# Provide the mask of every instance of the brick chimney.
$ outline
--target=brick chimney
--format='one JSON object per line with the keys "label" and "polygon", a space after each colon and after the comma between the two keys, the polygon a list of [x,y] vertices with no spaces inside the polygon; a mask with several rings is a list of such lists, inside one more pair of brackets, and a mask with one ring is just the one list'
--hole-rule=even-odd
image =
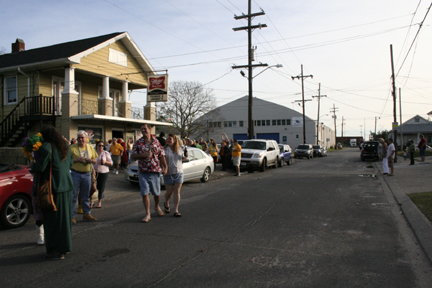
{"label": "brick chimney", "polygon": [[18,38],[17,38],[15,43],[12,43],[12,53],[20,52],[21,51],[25,51],[25,44],[23,40]]}

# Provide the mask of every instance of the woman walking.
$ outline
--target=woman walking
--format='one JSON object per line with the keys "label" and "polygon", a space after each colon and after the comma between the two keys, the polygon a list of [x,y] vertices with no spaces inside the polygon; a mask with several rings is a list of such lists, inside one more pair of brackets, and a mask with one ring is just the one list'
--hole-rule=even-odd
{"label": "woman walking", "polygon": [[379,142],[381,143],[382,147],[381,154],[382,152],[381,158],[383,162],[383,175],[387,175],[389,172],[388,161],[387,157],[387,153],[388,147],[384,139],[382,138],[380,138]]}
{"label": "woman walking", "polygon": [[96,154],[97,152],[96,164],[94,164],[94,170],[96,173],[96,185],[98,193],[98,204],[93,208],[101,208],[101,202],[104,197],[105,186],[109,173],[109,167],[112,166],[112,160],[109,152],[104,150],[104,145],[103,141],[96,141]]}
{"label": "woman walking", "polygon": [[131,162],[131,152],[133,148],[134,142],[133,138],[129,138],[126,146],[127,146],[128,162],[127,164],[129,165]]}
{"label": "woman walking", "polygon": [[51,182],[52,192],[57,211],[54,211],[50,209],[42,210],[45,234],[46,252],[46,258],[53,260],[60,260],[64,259],[64,255],[72,251],[72,241],[71,237],[72,217],[73,182],[70,172],[72,165],[72,157],[67,144],[64,140],[61,134],[58,133],[54,127],[44,126],[41,132],[44,142],[38,151],[38,157],[37,162],[32,165],[31,170],[32,173],[39,173],[39,183],[43,183],[51,178]]}
{"label": "woman walking", "polygon": [[180,191],[182,186],[183,180],[183,172],[182,161],[187,159],[188,155],[187,149],[184,153],[180,148],[179,142],[176,135],[170,134],[166,140],[165,151],[165,156],[167,164],[168,170],[164,178],[164,182],[166,189],[164,206],[165,208],[165,213],[170,213],[169,201],[171,197],[173,197],[174,209],[174,217],[181,217],[181,213],[179,213]]}

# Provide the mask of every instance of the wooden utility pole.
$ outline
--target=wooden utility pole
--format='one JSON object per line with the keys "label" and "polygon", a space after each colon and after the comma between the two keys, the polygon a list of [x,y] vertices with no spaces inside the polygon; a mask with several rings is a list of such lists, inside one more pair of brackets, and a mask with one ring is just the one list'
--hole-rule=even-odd
{"label": "wooden utility pole", "polygon": [[335,149],[337,149],[337,140],[336,119],[337,119],[336,112],[338,108],[339,107],[335,107],[334,103],[333,105],[333,109],[329,112],[333,113],[334,122],[335,136]]}
{"label": "wooden utility pole", "polygon": [[[255,49],[252,45],[252,32],[254,29],[267,27],[267,25],[265,24],[252,25],[252,18],[259,16],[265,15],[264,11],[256,13],[251,14],[251,0],[248,0],[248,14],[239,16],[234,15],[234,19],[238,20],[246,18],[248,19],[248,26],[233,28],[234,31],[247,30],[248,34],[248,65],[236,66],[231,67],[234,69],[244,68],[248,69],[249,93],[248,102],[248,138],[253,140],[254,136],[254,123],[252,115],[253,99],[253,78],[252,73],[254,67],[264,66],[268,66],[268,64],[251,64],[254,60],[254,53]],[[244,73],[241,74],[244,75]]]}
{"label": "wooden utility pole", "polygon": [[397,131],[394,126],[395,126],[397,121],[396,110],[396,96],[395,77],[394,71],[393,56],[393,52],[392,45],[390,45],[391,62],[392,76],[392,85],[393,105],[393,123],[392,127],[393,131],[393,140],[395,148],[395,156],[394,161],[396,164],[397,160],[397,143],[396,141]]}
{"label": "wooden utility pole", "polygon": [[311,96],[314,98],[318,98],[318,106],[317,123],[316,127],[317,129],[317,139],[316,143],[318,146],[319,142],[319,124],[320,108],[320,99],[323,97],[327,97],[327,95],[321,95],[320,92],[320,86],[321,84],[319,83],[318,95],[316,96]]}
{"label": "wooden utility pole", "polygon": [[[308,78],[309,77],[313,78],[313,75],[303,75],[303,65],[301,65],[301,75],[299,76],[291,76],[292,80],[297,79],[301,79],[302,87],[302,102],[303,120],[303,144],[306,144],[306,132],[305,125],[306,127],[305,118],[305,112],[304,87],[304,78]],[[309,101],[311,100],[306,100]]]}

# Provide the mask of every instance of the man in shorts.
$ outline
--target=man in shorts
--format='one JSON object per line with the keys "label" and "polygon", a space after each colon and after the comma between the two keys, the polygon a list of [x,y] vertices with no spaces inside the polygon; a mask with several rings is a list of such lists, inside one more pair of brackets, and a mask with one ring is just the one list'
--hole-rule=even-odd
{"label": "man in shorts", "polygon": [[389,176],[393,176],[394,170],[393,166],[395,154],[395,147],[391,138],[388,139],[388,144],[387,155],[386,157],[388,161],[388,167],[390,171],[391,172],[387,175]]}
{"label": "man in shorts", "polygon": [[140,222],[147,223],[151,220],[150,209],[150,199],[149,194],[151,193],[154,197],[155,203],[155,207],[154,209],[158,216],[163,216],[164,214],[159,206],[160,194],[160,173],[167,174],[167,167],[164,150],[160,143],[155,136],[151,135],[151,130],[152,126],[148,124],[143,124],[141,127],[143,137],[136,141],[131,152],[131,157],[132,161],[138,160],[140,189],[144,207],[146,211],[146,215]]}
{"label": "man in shorts", "polygon": [[233,165],[236,169],[237,174],[234,176],[238,176],[242,175],[240,173],[241,153],[241,146],[239,145],[237,140],[234,140],[231,150],[232,152],[232,159]]}
{"label": "man in shorts", "polygon": [[113,174],[118,174],[119,168],[119,166],[121,162],[121,156],[123,155],[124,151],[124,149],[122,145],[121,144],[117,142],[117,138],[113,138],[112,140],[113,140],[112,144],[111,144],[109,152],[111,153],[111,157],[113,161],[114,169]]}

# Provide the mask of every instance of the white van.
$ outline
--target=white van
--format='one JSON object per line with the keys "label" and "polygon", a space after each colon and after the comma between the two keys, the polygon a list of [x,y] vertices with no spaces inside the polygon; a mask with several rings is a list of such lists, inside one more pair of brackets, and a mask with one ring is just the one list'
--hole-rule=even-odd
{"label": "white van", "polygon": [[356,147],[357,146],[356,139],[350,139],[350,146],[352,147]]}

